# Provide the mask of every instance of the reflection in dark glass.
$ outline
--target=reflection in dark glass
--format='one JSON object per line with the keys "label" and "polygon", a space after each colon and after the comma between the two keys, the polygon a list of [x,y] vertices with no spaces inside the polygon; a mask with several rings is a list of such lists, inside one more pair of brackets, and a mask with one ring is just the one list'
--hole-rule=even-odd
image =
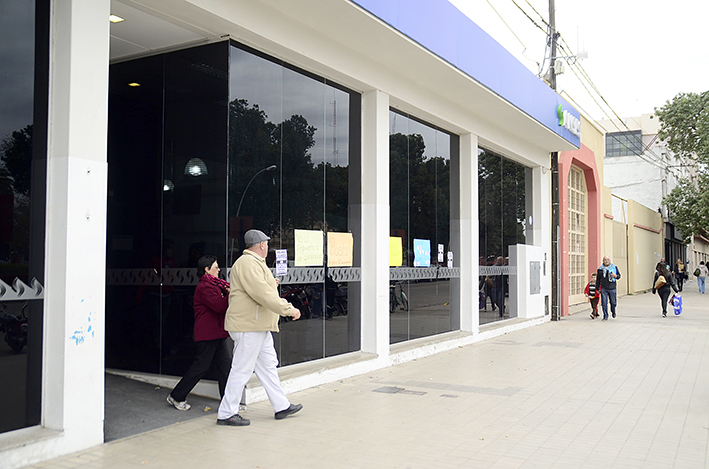
{"label": "reflection in dark glass", "polygon": [[[353,144],[350,140],[350,124],[360,119],[350,101],[360,99],[357,95],[239,47],[232,47],[230,71],[229,174],[229,254],[233,263],[243,249],[243,233],[252,228],[260,229],[271,237],[270,248],[288,250],[289,272],[297,278],[305,278],[305,283],[282,282],[280,293],[302,311],[303,317],[300,321],[282,321],[275,343],[282,365],[321,358],[359,349],[359,310],[348,303],[350,286],[355,288],[350,270],[336,283],[326,265],[306,268],[294,266],[295,250],[294,230],[317,230],[323,232],[351,232],[356,239],[359,232],[359,218],[352,218],[352,206],[359,203],[359,174],[349,172]],[[272,252],[266,262],[272,267],[275,260]]]}
{"label": "reflection in dark glass", "polygon": [[[456,325],[451,299],[453,294],[451,284],[458,281],[441,271],[446,267],[447,253],[457,251],[451,232],[451,202],[458,203],[458,194],[451,185],[452,156],[457,159],[457,153],[451,152],[453,136],[401,114],[390,111],[390,198],[391,236],[402,238],[403,260],[401,268],[394,268],[396,280],[391,282],[390,303],[390,342],[394,343],[449,331]],[[414,239],[429,240],[431,247],[431,269],[414,269]],[[444,259],[439,262],[438,245],[443,245]]]}
{"label": "reflection in dark glass", "polygon": [[109,124],[108,277],[106,311],[106,362],[108,367],[174,375],[182,375],[194,357],[192,296],[196,285],[196,260],[204,254],[216,255],[221,266],[226,262],[226,181],[228,69],[228,43],[220,43],[112,65],[110,71]]}
{"label": "reflection in dark glass", "polygon": [[0,18],[0,59],[0,101],[2,108],[0,115],[0,283],[0,365],[0,433],[39,424],[41,413],[41,385],[44,264],[44,238],[46,186],[46,126],[48,31],[48,5],[39,1],[35,12],[35,2],[22,0],[3,1]]}
{"label": "reflection in dark glass", "polygon": [[526,171],[525,167],[488,150],[478,149],[479,211],[479,261],[481,267],[500,267],[492,272],[479,277],[480,300],[480,324],[517,316],[515,311],[511,310],[508,299],[510,283],[507,271],[509,267],[509,247],[526,242],[525,228],[526,212]]}
{"label": "reflection in dark glass", "polygon": [[[183,375],[194,353],[192,296],[197,282],[195,263],[202,254],[216,255],[224,275],[243,249],[243,233],[255,226],[270,235],[272,249],[287,249],[293,263],[295,229],[349,232],[358,240],[359,226],[359,183],[358,172],[350,173],[350,156],[359,152],[348,136],[359,123],[359,96],[227,42],[223,42],[111,65],[110,73],[108,242],[107,251],[106,357],[107,367],[173,375]],[[282,295],[301,303],[306,320],[284,323],[275,341],[284,365],[359,349],[359,311],[348,302],[348,293],[359,287],[352,272],[338,273],[337,289],[325,281],[325,265],[283,283]],[[273,252],[266,261],[273,266]],[[304,270],[290,266],[294,273]]]}

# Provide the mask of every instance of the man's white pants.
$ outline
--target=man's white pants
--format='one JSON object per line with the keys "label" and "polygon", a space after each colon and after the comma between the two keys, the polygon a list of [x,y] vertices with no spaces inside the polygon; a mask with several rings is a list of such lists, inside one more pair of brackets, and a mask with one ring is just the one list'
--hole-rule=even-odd
{"label": "man's white pants", "polygon": [[245,387],[254,371],[266,392],[275,413],[289,408],[290,404],[280,385],[280,381],[277,370],[278,361],[274,346],[272,333],[268,331],[260,331],[258,332],[228,332],[234,343],[234,350],[231,368],[223,397],[218,410],[218,419],[227,419],[238,413],[241,397]]}

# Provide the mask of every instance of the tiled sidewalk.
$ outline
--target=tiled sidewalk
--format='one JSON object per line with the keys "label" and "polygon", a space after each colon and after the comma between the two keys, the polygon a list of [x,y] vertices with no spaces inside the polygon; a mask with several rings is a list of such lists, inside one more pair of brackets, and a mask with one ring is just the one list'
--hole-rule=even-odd
{"label": "tiled sidewalk", "polygon": [[681,316],[661,317],[658,297],[647,293],[619,298],[618,318],[604,322],[590,319],[585,310],[557,322],[541,325],[433,356],[289,395],[293,402],[305,405],[299,414],[277,422],[267,401],[249,406],[247,414],[252,426],[240,428],[215,426],[214,417],[204,417],[107,444],[32,467],[40,468],[207,467],[265,468],[444,468],[448,467],[543,468],[709,468],[709,295],[698,295],[694,281],[684,291],[685,310]]}

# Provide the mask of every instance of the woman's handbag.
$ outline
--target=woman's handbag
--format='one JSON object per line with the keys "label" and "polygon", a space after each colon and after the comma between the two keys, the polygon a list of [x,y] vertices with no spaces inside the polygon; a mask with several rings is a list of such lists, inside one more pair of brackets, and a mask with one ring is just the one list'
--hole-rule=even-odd
{"label": "woman's handbag", "polygon": [[654,289],[657,290],[666,284],[667,282],[664,276],[663,275],[659,275],[654,285]]}

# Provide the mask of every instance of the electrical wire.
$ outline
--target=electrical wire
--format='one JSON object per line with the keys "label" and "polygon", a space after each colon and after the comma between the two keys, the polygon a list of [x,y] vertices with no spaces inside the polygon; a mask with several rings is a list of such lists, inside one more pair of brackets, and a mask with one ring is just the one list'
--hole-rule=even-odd
{"label": "electrical wire", "polygon": [[498,16],[503,23],[510,31],[523,47],[526,52],[527,49],[526,45],[523,42],[516,34],[512,28],[510,27],[502,16],[495,8],[490,1],[491,0],[486,0],[489,5]]}
{"label": "electrical wire", "polygon": [[[625,122],[612,107],[601,93],[593,82],[590,77],[581,64],[576,62],[569,63],[569,67],[579,80],[579,81],[589,94],[589,95],[609,119],[619,132],[632,131]],[[653,150],[649,148],[657,137],[642,150],[641,154],[633,153],[647,162],[670,172],[676,177],[681,177],[664,161],[662,157],[656,154]],[[590,85],[597,94],[611,111],[618,121],[622,123],[626,130],[622,130],[616,123],[616,121],[603,111],[603,107],[600,105],[586,85],[584,84],[579,75],[574,69],[575,67],[579,69],[579,72]],[[565,47],[570,47],[562,37],[562,44],[559,46],[563,53],[570,56],[570,51]],[[619,139],[604,127],[607,133],[607,138],[610,137],[621,143]]]}
{"label": "electrical wire", "polygon": [[[525,0],[546,27],[546,30],[522,8],[515,0],[511,0],[514,5],[530,20],[535,27],[543,31],[547,37],[543,60],[538,76],[542,75],[547,58],[547,51],[552,40],[552,35],[557,34],[558,39],[557,46],[565,57],[570,69],[599,108],[619,132],[633,132],[606,99],[578,60],[570,60],[575,55],[571,53],[571,48],[562,36],[556,31],[551,31],[551,26],[529,1]],[[650,147],[659,137],[655,135],[653,139],[641,149],[640,153],[632,152],[635,156],[652,165],[671,173],[676,177],[680,177],[662,156],[656,154]],[[593,91],[602,100],[605,106],[627,130],[622,130],[595,97]],[[610,132],[601,125],[606,131],[606,138],[611,138],[623,144],[616,133]],[[507,27],[511,29],[494,7],[490,4],[490,0],[486,0]],[[589,84],[593,92],[585,85],[584,80]],[[551,56],[550,61],[550,67],[555,58]],[[683,164],[683,158],[677,157]],[[516,38],[524,45],[515,33]]]}

